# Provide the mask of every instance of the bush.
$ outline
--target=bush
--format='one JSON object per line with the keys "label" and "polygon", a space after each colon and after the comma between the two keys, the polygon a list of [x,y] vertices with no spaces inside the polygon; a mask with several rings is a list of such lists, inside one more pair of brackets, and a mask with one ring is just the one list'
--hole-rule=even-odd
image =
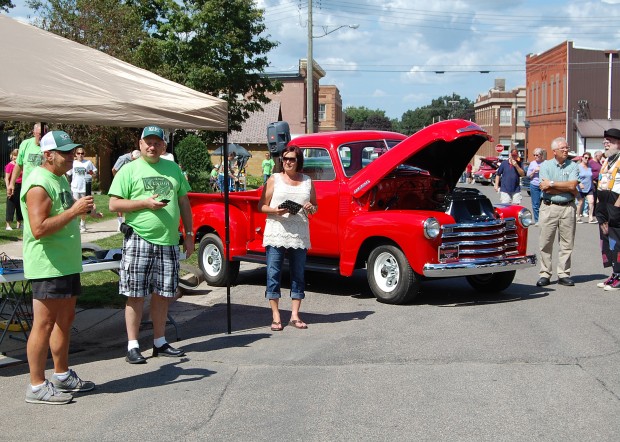
{"label": "bush", "polygon": [[246,185],[247,189],[256,189],[263,185],[263,180],[262,175],[257,177],[258,176],[247,175],[246,178]]}
{"label": "bush", "polygon": [[209,153],[205,144],[197,135],[189,134],[175,146],[175,150],[178,162],[187,173],[189,181],[195,191],[202,191],[204,177],[202,175],[207,173],[206,182],[208,187],[208,174],[212,167]]}

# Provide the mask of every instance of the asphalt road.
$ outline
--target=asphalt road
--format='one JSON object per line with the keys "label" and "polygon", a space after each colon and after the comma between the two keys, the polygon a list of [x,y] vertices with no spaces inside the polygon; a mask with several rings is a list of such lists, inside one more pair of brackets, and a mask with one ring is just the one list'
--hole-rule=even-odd
{"label": "asphalt road", "polygon": [[[181,328],[186,359],[153,358],[145,365],[132,366],[124,362],[123,343],[111,342],[112,336],[100,336],[71,355],[72,365],[83,377],[98,383],[95,391],[77,397],[71,405],[59,407],[26,404],[22,398],[28,381],[26,365],[1,369],[0,410],[2,417],[0,440],[111,440],[283,440],[532,441],[620,441],[620,292],[605,292],[594,285],[606,276],[599,258],[597,225],[579,225],[573,262],[575,287],[552,286],[536,288],[537,268],[519,272],[513,285],[501,294],[479,295],[462,279],[424,282],[422,294],[413,305],[393,306],[378,303],[370,296],[363,271],[350,278],[310,273],[302,317],[310,326],[306,331],[286,327],[283,332],[270,332],[270,312],[264,298],[265,269],[242,267],[239,284],[231,289],[233,333],[226,335],[225,290],[208,290],[193,300],[202,312]],[[538,228],[530,229],[529,251],[536,253]],[[289,318],[290,300],[283,299],[283,320]],[[490,188],[483,188],[495,201],[499,200]],[[150,344],[147,332],[142,348]]]}

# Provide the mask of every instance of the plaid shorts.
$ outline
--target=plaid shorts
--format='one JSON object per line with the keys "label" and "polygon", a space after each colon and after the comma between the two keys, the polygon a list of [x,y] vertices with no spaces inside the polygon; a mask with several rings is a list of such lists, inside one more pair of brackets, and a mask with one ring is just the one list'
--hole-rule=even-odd
{"label": "plaid shorts", "polygon": [[129,297],[145,297],[151,293],[156,293],[163,297],[171,298],[175,296],[178,284],[179,268],[179,247],[175,245],[169,245],[165,246],[153,244],[145,240],[133,232],[129,237],[125,238],[123,244],[123,252],[120,264],[119,279],[119,294]]}

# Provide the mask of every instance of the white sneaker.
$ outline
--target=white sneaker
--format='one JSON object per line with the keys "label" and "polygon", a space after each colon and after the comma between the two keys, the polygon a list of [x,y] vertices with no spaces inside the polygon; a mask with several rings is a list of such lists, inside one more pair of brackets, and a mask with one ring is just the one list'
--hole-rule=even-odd
{"label": "white sneaker", "polygon": [[82,233],[86,232],[86,228],[83,224],[81,227],[80,225],[80,232]]}
{"label": "white sneaker", "polygon": [[11,226],[8,226],[4,229],[7,231],[11,231],[13,230]]}

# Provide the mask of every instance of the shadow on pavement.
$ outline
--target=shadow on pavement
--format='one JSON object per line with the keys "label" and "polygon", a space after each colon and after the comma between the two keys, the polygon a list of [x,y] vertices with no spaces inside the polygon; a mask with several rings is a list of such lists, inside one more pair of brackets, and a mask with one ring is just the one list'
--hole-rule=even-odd
{"label": "shadow on pavement", "polygon": [[155,371],[147,371],[132,375],[126,378],[118,379],[103,383],[97,385],[96,389],[88,394],[98,394],[121,393],[155,387],[160,387],[164,385],[178,384],[197,381],[209,377],[217,372],[201,368],[187,368],[177,365],[187,361],[187,358],[182,358],[161,366]]}
{"label": "shadow on pavement", "polygon": [[449,279],[423,283],[421,292],[414,302],[414,304],[423,304],[441,307],[462,307],[522,301],[530,301],[545,297],[549,295],[549,289],[553,290],[553,287],[537,287],[535,284],[529,285],[514,283],[507,289],[501,292],[493,293],[483,293],[477,292],[467,284],[459,284],[459,280],[464,282],[464,279]]}
{"label": "shadow on pavement", "polygon": [[[233,335],[215,339],[222,339],[223,346],[217,348],[224,348],[229,339],[233,337],[234,333],[248,330],[265,329],[267,333],[249,336],[269,337],[274,333],[269,330],[272,318],[269,306],[261,307],[231,303],[231,327]],[[227,332],[227,319],[226,304],[217,304],[192,320],[192,325],[186,324],[183,328],[183,336],[189,339]],[[367,310],[351,312],[323,314],[308,312],[302,310],[301,317],[310,327],[314,324],[331,323],[358,320],[362,320],[376,312]],[[280,308],[283,325],[287,328],[291,313],[289,309]],[[205,350],[212,350],[213,340],[209,340],[195,345],[200,345]],[[230,346],[236,346],[235,342],[243,342],[233,340]]]}

